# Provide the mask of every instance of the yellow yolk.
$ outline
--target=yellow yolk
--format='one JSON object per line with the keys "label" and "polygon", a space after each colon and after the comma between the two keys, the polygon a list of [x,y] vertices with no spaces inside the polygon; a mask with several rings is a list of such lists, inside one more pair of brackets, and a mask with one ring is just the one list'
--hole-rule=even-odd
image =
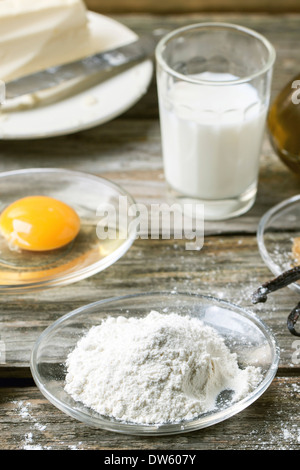
{"label": "yellow yolk", "polygon": [[10,205],[0,214],[0,230],[2,234],[12,246],[16,246],[22,249],[34,251],[46,251],[59,248],[71,242],[78,234],[80,227],[80,219],[76,212],[66,204],[53,198],[45,196],[30,196],[17,200]]}

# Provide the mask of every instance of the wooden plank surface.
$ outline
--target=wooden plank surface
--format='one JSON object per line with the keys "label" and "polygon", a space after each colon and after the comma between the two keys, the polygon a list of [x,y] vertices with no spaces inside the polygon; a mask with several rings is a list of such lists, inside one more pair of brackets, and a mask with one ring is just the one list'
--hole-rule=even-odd
{"label": "wooden plank surface", "polygon": [[164,291],[191,292],[212,295],[232,302],[259,314],[276,335],[281,348],[281,357],[280,368],[285,372],[287,368],[292,367],[293,339],[286,327],[287,315],[297,303],[297,295],[288,289],[284,289],[269,296],[268,303],[252,306],[251,295],[260,284],[270,278],[270,273],[259,255],[255,237],[251,236],[222,236],[218,237],[205,237],[204,246],[200,251],[186,251],[185,241],[173,240],[137,240],[127,254],[107,270],[77,284],[49,290],[3,297],[0,311],[1,331],[1,339],[5,345],[6,356],[5,363],[0,365],[1,376],[15,377],[22,372],[22,376],[30,376],[29,365],[30,353],[35,341],[44,328],[64,314],[76,308],[101,299],[133,293],[166,290]]}
{"label": "wooden plank surface", "polygon": [[[155,77],[154,76],[151,85],[145,96],[132,108],[117,119],[104,125],[76,134],[62,137],[29,141],[1,141],[1,152],[0,171],[22,168],[39,167],[61,167],[75,169],[105,176],[120,184],[132,194],[137,201],[147,204],[164,200],[166,192],[162,164],[160,135]],[[223,21],[236,23],[253,28],[263,34],[274,44],[277,54],[272,90],[272,100],[285,83],[297,73],[300,59],[300,52],[297,46],[300,42],[300,15],[286,15],[282,16],[223,14],[211,15],[158,16],[144,15],[116,16],[115,18],[125,24],[138,33],[159,28],[170,30],[179,26],[200,21]],[[298,193],[300,188],[300,180],[283,165],[273,151],[266,134],[263,145],[257,202],[250,212],[241,217],[226,222],[206,224],[206,233],[238,232],[255,233],[259,219],[266,210],[283,199]]]}
{"label": "wooden plank surface", "polygon": [[298,376],[287,378],[276,378],[265,394],[249,407],[230,419],[199,431],[175,436],[168,436],[156,438],[131,436],[111,433],[98,429],[92,429],[70,418],[55,408],[33,387],[15,388],[0,388],[0,399],[1,447],[12,450],[119,450],[144,449],[185,451],[214,449],[219,450],[299,450],[299,418],[294,407],[292,413],[290,407],[291,401],[297,401],[300,389],[300,381]]}
{"label": "wooden plank surface", "polygon": [[[53,449],[204,449],[300,449],[299,413],[294,404],[300,389],[299,377],[300,367],[295,351],[295,339],[286,329],[286,316],[298,300],[298,296],[288,288],[272,294],[266,304],[253,306],[250,297],[254,289],[272,276],[259,255],[255,236],[258,222],[265,211],[283,199],[299,193],[300,180],[285,167],[274,153],[266,135],[264,141],[260,169],[258,198],[254,207],[244,216],[224,222],[205,224],[204,247],[198,252],[185,250],[185,241],[173,240],[137,240],[127,254],[107,270],[76,284],[49,290],[2,296],[0,318],[0,449],[28,449],[32,448]],[[281,359],[277,376],[268,391],[250,407],[231,419],[206,430],[170,438],[132,438],[99,430],[93,431],[63,414],[46,400],[32,382],[29,367],[31,349],[39,334],[51,323],[70,310],[102,298],[137,292],[156,291],[186,291],[209,294],[228,299],[259,314],[274,332],[281,350]],[[147,93],[130,111],[102,126],[69,136],[31,141],[1,141],[0,171],[36,167],[58,167],[74,169],[105,176],[127,189],[137,201],[147,204],[163,201],[166,193],[162,163],[155,76]],[[251,27],[266,35],[276,47],[277,55],[272,92],[272,98],[284,84],[299,71],[300,55],[300,15],[271,15],[203,14],[164,16],[131,14],[114,17],[139,33],[157,28],[173,29],[178,26],[200,21],[228,21]]]}
{"label": "wooden plank surface", "polygon": [[206,12],[223,12],[238,11],[239,13],[246,12],[260,12],[269,13],[296,12],[300,9],[298,0],[286,0],[283,2],[279,0],[246,0],[242,2],[238,0],[187,0],[184,2],[177,0],[166,0],[163,2],[155,0],[110,0],[108,3],[103,0],[86,0],[87,6],[92,10],[102,13],[110,14],[113,13],[157,13],[164,14],[181,13],[179,14]]}

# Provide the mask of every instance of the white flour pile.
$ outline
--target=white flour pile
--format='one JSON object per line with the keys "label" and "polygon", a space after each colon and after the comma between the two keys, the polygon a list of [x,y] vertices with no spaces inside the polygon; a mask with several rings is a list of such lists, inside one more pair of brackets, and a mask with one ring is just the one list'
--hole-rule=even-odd
{"label": "white flour pile", "polygon": [[259,369],[252,366],[242,370],[238,367],[236,355],[231,353],[215,330],[195,318],[173,314],[161,314],[152,310],[145,318],[110,317],[97,326],[92,327],[69,355],[66,363],[67,369],[65,390],[76,400],[104,415],[124,421],[142,424],[158,424],[191,419],[214,407],[217,396],[223,389],[232,389],[235,393],[233,399],[238,400],[256,387],[262,377]]}

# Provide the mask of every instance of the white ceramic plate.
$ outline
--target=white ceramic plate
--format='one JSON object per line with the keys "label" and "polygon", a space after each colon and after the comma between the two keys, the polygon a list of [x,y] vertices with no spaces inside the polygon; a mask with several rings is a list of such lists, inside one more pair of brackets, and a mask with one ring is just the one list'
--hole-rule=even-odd
{"label": "white ceramic plate", "polygon": [[[67,87],[61,87],[50,93],[41,93],[5,103],[2,107],[0,115],[0,139],[32,139],[49,137],[68,134],[90,128],[104,123],[120,115],[136,103],[146,92],[152,77],[153,65],[151,60],[147,60],[112,78],[101,83],[93,83],[86,81],[78,81]],[[92,12],[88,12],[89,24],[95,41],[99,41],[103,50],[115,47],[130,42],[136,38],[136,34],[127,27],[112,19]]]}

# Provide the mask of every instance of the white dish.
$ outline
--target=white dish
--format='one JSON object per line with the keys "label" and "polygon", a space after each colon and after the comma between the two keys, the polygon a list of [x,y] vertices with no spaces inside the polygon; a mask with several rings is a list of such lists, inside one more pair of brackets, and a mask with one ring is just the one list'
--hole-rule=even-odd
{"label": "white dish", "polygon": [[[15,139],[31,139],[51,137],[73,133],[105,123],[118,116],[135,104],[146,92],[153,74],[153,65],[151,60],[147,60],[102,83],[93,82],[89,79],[73,82],[72,86],[61,87],[50,93],[40,93],[9,102],[3,103],[0,115],[0,139],[4,140]],[[125,26],[110,18],[88,11],[89,24],[94,38],[101,43],[103,50],[119,46],[132,41],[137,37],[135,33]]]}

